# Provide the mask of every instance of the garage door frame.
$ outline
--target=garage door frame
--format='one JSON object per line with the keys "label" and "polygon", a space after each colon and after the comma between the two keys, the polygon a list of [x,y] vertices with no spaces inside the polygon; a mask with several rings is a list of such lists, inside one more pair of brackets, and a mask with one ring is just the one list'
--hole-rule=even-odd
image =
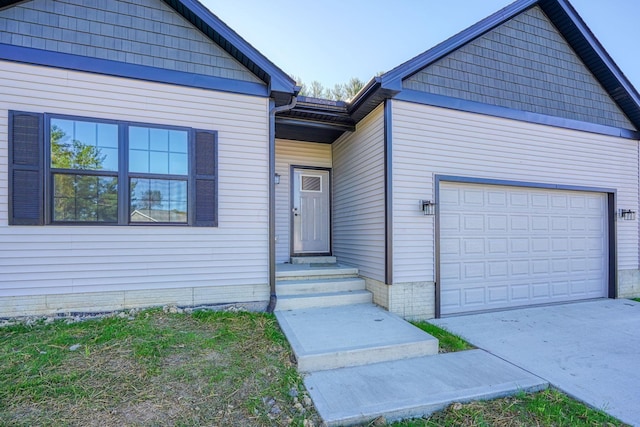
{"label": "garage door frame", "polygon": [[447,182],[503,186],[558,190],[602,193],[606,195],[607,201],[608,253],[608,298],[617,298],[616,284],[617,280],[617,246],[616,225],[616,190],[609,188],[575,186],[571,185],[554,184],[520,181],[503,180],[447,175],[435,175],[434,190],[435,205],[436,209],[434,226],[435,252],[435,318],[441,318],[441,305],[440,246],[440,182]]}

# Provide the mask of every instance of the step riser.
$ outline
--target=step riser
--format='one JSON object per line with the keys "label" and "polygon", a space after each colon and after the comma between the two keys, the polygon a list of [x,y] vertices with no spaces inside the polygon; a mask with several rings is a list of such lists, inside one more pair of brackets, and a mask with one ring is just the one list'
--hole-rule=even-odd
{"label": "step riser", "polygon": [[434,339],[426,341],[407,344],[363,349],[341,352],[337,352],[320,355],[307,356],[299,357],[297,361],[299,371],[304,373],[318,371],[345,368],[383,362],[395,361],[417,357],[429,356],[438,354],[438,340]]}
{"label": "step riser", "polygon": [[366,284],[364,280],[360,279],[347,280],[341,279],[343,280],[316,282],[318,281],[290,281],[278,282],[276,285],[276,294],[280,296],[303,295],[323,293],[344,292],[366,290]]}
{"label": "step riser", "polygon": [[324,279],[341,278],[358,277],[358,269],[354,268],[339,268],[324,268],[312,269],[307,271],[303,270],[285,271],[276,271],[276,280],[307,280]]}
{"label": "step riser", "polygon": [[276,279],[278,282],[283,281],[296,281],[313,280],[336,279],[341,279],[354,278],[358,275],[348,274],[324,274],[302,275],[299,274],[294,276],[276,276]]}
{"label": "step riser", "polygon": [[372,303],[373,297],[371,293],[367,291],[357,291],[355,292],[350,292],[328,295],[317,294],[308,296],[285,296],[279,297],[276,307],[276,311],[295,310],[299,309],[314,308],[359,304]]}

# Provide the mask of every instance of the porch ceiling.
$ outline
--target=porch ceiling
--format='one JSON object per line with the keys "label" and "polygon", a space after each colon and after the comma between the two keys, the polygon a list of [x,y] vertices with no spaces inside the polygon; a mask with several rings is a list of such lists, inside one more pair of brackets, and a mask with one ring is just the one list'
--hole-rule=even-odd
{"label": "porch ceiling", "polygon": [[331,143],[346,131],[355,131],[355,122],[347,111],[347,104],[340,101],[335,101],[299,96],[296,106],[292,109],[281,113],[276,116],[276,138],[325,143]]}

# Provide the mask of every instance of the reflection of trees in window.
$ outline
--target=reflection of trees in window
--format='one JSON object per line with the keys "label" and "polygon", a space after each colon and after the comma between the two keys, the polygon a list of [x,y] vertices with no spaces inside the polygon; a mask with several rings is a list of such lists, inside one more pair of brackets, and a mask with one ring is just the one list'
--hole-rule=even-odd
{"label": "reflection of trees in window", "polygon": [[162,205],[162,193],[158,190],[146,190],[142,195],[138,208],[143,209],[153,209]]}
{"label": "reflection of trees in window", "polygon": [[54,221],[84,221],[117,222],[117,178],[107,177],[54,174]]}
{"label": "reflection of trees in window", "polygon": [[69,142],[63,142],[69,139],[65,132],[54,124],[51,128],[51,164],[52,168],[92,170],[99,170],[103,169],[103,164],[106,158],[101,152],[101,148],[94,146],[85,144],[81,141],[73,139]]}
{"label": "reflection of trees in window", "polygon": [[[95,129],[95,140],[109,138],[113,135],[117,135],[117,126],[105,124],[52,119],[50,131],[51,151],[51,166],[54,170],[52,182],[53,188],[53,221],[78,221],[117,222],[117,177],[99,174],[87,173],[87,171],[102,171],[108,158],[108,154],[103,154],[102,149],[106,151],[117,159],[117,149],[101,148],[97,142],[87,143],[75,137],[77,126],[80,122],[84,128],[83,133],[91,138],[91,130]],[[108,140],[107,144],[117,144],[117,139],[114,143]]]}

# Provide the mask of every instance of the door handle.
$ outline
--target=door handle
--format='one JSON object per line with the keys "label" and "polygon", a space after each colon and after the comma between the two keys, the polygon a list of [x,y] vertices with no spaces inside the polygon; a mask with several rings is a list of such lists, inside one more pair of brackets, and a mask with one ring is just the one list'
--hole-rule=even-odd
{"label": "door handle", "polygon": [[298,216],[299,215],[298,210],[297,206],[296,208],[295,206],[292,210],[292,211],[294,214],[294,216]]}

